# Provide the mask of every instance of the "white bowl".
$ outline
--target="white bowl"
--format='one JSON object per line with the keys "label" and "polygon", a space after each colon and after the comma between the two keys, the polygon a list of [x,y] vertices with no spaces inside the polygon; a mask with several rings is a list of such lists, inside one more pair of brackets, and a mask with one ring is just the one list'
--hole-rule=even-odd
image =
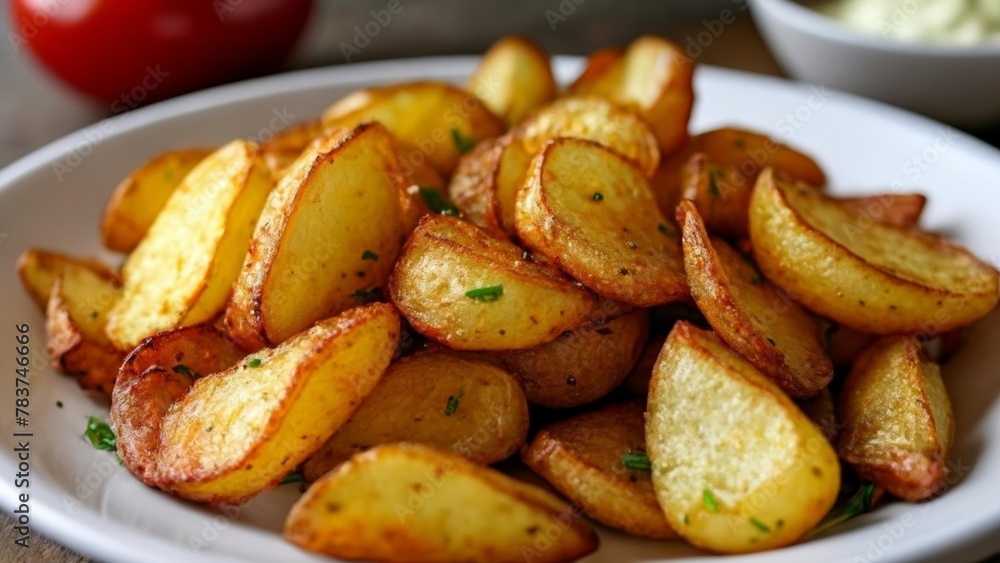
{"label": "white bowl", "polygon": [[789,0],[749,0],[754,18],[772,52],[786,71],[799,80],[845,90],[893,104],[958,126],[978,128],[1000,121],[1000,45],[986,45],[967,47],[904,43],[865,34],[850,28],[802,4]]}

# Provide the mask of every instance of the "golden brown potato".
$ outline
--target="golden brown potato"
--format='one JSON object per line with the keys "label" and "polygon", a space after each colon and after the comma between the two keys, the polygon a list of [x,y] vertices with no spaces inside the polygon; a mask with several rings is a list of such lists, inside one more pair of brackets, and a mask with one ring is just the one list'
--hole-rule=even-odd
{"label": "golden brown potato", "polygon": [[617,60],[613,54],[605,54],[593,60],[594,64],[571,88],[572,93],[600,95],[620,104],[636,109],[652,126],[663,154],[670,154],[682,146],[688,135],[687,127],[694,99],[692,80],[695,63],[676,45],[660,37],[648,35],[637,38],[630,44],[621,58]]}
{"label": "golden brown potato", "polygon": [[261,144],[261,152],[265,161],[275,178],[280,178],[292,163],[319,137],[325,132],[320,120],[316,119],[293,124],[274,135],[271,139]]}
{"label": "golden brown potato", "polygon": [[76,377],[81,388],[98,391],[110,397],[117,373],[125,355],[111,344],[104,332],[108,312],[121,296],[121,284],[85,268],[70,267],[56,277],[52,287],[46,313],[47,351],[51,363],[59,371]]}
{"label": "golden brown potato", "polygon": [[358,455],[317,481],[293,507],[285,523],[284,538],[305,549],[339,558],[402,562],[449,561],[512,563],[530,560],[537,563],[575,560],[598,549],[597,537],[572,508],[547,492],[443,450],[416,444],[392,444],[378,447]]}
{"label": "golden brown potato", "polygon": [[651,381],[647,410],[646,443],[655,490],[668,521],[677,532],[694,545],[722,553],[744,553],[786,546],[799,540],[823,518],[835,502],[840,485],[840,468],[836,453],[813,422],[772,381],[722,343],[716,336],[682,321],[676,324],[663,348]]}
{"label": "golden brown potato", "polygon": [[393,141],[384,127],[375,123],[362,126],[326,151],[314,151],[304,154],[281,179],[265,205],[250,243],[250,250],[235,285],[225,319],[229,335],[248,351],[275,345],[311,326],[315,321],[332,316],[364,302],[369,293],[384,287],[405,236],[400,199],[403,195]]}
{"label": "golden brown potato", "polygon": [[139,243],[182,180],[198,164],[215,149],[185,149],[165,152],[155,157],[132,172],[117,187],[105,209],[101,222],[101,234],[104,245],[111,250],[126,253],[131,252]]}
{"label": "golden brown potato", "polygon": [[878,339],[858,358],[840,393],[839,417],[844,425],[838,445],[838,453],[864,477],[873,481],[897,497],[910,501],[918,501],[932,496],[942,484],[947,473],[947,461],[954,435],[954,415],[938,366],[924,356],[919,341],[913,336],[891,336]]}
{"label": "golden brown potato", "polygon": [[995,269],[979,260],[959,245],[938,236],[857,219],[833,200],[812,189],[777,178],[772,170],[765,170],[759,178],[752,197],[750,213],[750,233],[757,262],[765,276],[810,309],[835,321],[860,331],[876,334],[907,333],[940,333],[971,324],[994,309],[1000,296],[1000,277]]}
{"label": "golden brown potato", "polygon": [[[461,157],[448,186],[448,193],[455,206],[461,211],[463,218],[482,228],[492,235],[503,238],[507,237],[502,220],[502,213],[499,207],[496,184],[500,157],[504,150],[504,145],[519,145],[515,140],[512,144],[511,136],[507,135],[498,139],[492,139],[481,142],[473,149]],[[525,157],[525,169],[529,160]]]}
{"label": "golden brown potato", "polygon": [[648,336],[648,314],[640,309],[600,324],[589,323],[563,334],[553,341],[533,348],[502,352],[496,354],[506,367],[520,379],[529,402],[549,408],[564,408],[587,404],[607,395],[623,381],[635,363]]}
{"label": "golden brown potato", "polygon": [[529,178],[517,198],[516,226],[521,241],[601,296],[638,307],[647,307],[684,299],[688,292],[679,240],[668,229],[666,220],[657,208],[647,182],[640,171],[614,152],[594,142],[579,139],[561,138],[548,143],[533,161]]}
{"label": "golden brown potato", "polygon": [[468,82],[467,89],[478,97],[493,114],[500,117],[509,127],[519,122],[532,111],[549,102],[556,96],[557,88],[550,65],[548,53],[535,42],[521,36],[510,36],[502,39],[493,44],[485,54]]}
{"label": "golden brown potato", "polygon": [[889,226],[903,228],[917,228],[928,198],[919,194],[878,194],[869,196],[864,196],[840,199],[839,203],[849,211],[855,217],[882,223]]}
{"label": "golden brown potato", "polygon": [[673,538],[677,535],[667,522],[656,497],[645,454],[645,400],[637,399],[628,402],[612,404],[543,427],[521,454],[524,462],[570,500],[579,504],[587,515],[607,525],[635,536],[659,539]]}
{"label": "golden brown potato", "polygon": [[[23,252],[18,261],[16,266],[19,277],[25,290],[42,311],[46,310],[49,299],[55,279],[72,270],[86,270],[96,275],[109,283],[120,285],[120,281],[117,275],[107,266],[95,259],[80,259],[40,249],[28,249]],[[71,275],[82,275],[75,273]]]}
{"label": "golden brown potato", "polygon": [[660,351],[666,338],[666,335],[661,335],[653,338],[650,342],[646,344],[634,366],[627,377],[622,383],[622,389],[632,395],[646,397],[648,393],[649,384],[656,361]]}
{"label": "golden brown potato", "polygon": [[789,297],[765,279],[748,259],[719,238],[710,238],[693,203],[685,200],[678,208],[678,221],[681,225],[686,272],[694,300],[719,337],[793,397],[808,397],[818,394],[833,378],[833,367],[820,339],[820,324]]}
{"label": "golden brown potato", "polygon": [[146,339],[132,352],[121,366],[112,396],[112,404],[110,414],[111,425],[117,438],[117,452],[128,469],[144,483],[155,486],[156,457],[159,447],[162,420],[171,406],[182,398],[197,378],[230,368],[246,354],[217,329],[209,325],[198,325],[159,333]]}
{"label": "golden brown potato", "polygon": [[836,416],[836,406],[831,389],[827,387],[813,397],[797,401],[798,406],[809,419],[813,421],[824,436],[832,444],[836,443],[840,428]]}
{"label": "golden brown potato", "polygon": [[495,364],[446,352],[423,352],[403,359],[391,365],[380,382],[351,419],[303,465],[303,475],[307,481],[314,481],[353,455],[381,444],[400,442],[420,443],[451,450],[477,463],[487,465],[507,459],[524,443],[528,429],[528,408],[523,391],[515,378]]}
{"label": "golden brown potato", "polygon": [[742,239],[748,237],[748,219],[749,203],[753,184],[746,181],[741,173],[733,166],[727,171],[709,161],[704,153],[695,153],[682,170],[681,193],[683,200],[691,200],[703,218],[705,225],[711,232],[738,239]]}
{"label": "golden brown potato", "polygon": [[841,367],[848,367],[852,365],[860,353],[870,344],[874,337],[869,334],[854,330],[849,327],[830,323],[825,331],[827,352],[834,366]]}
{"label": "golden brown potato", "polygon": [[450,176],[460,156],[480,140],[500,135],[504,130],[504,123],[489,111],[477,97],[449,84],[434,82],[413,82],[359,90],[338,101],[327,109],[322,116],[323,127],[352,129],[363,122],[380,121],[404,146],[418,149],[431,164],[444,176]]}
{"label": "golden brown potato", "polygon": [[597,81],[609,70],[611,66],[616,64],[624,55],[624,50],[616,47],[610,47],[597,50],[588,55],[585,68],[579,77],[573,82],[569,88],[569,92],[577,92],[592,88]]}
{"label": "golden brown potato", "polygon": [[501,350],[527,348],[548,342],[585,321],[594,303],[592,295],[572,283],[551,267],[534,262],[519,248],[507,241],[492,237],[477,227],[454,217],[427,215],[407,242],[396,265],[389,285],[391,297],[413,328],[428,337],[454,349],[467,350]]}
{"label": "golden brown potato", "polygon": [[[695,154],[703,152],[706,163],[701,170],[715,170],[717,195],[710,184],[703,182],[694,188],[697,198],[693,198],[703,216],[713,215],[714,206],[720,206],[718,217],[706,221],[710,228],[728,236],[745,239],[747,231],[746,218],[750,194],[761,171],[766,167],[772,167],[777,171],[815,186],[823,186],[826,181],[825,175],[812,158],[762,134],[735,128],[723,128],[699,134],[689,139],[682,149],[664,159],[651,184],[663,213],[671,217],[685,190],[691,190],[691,180],[684,181],[684,168],[690,165],[689,175],[698,170],[700,166],[690,163]],[[702,179],[706,176],[693,176]]]}
{"label": "golden brown potato", "polygon": [[378,303],[352,309],[338,317],[320,322],[276,348],[257,351],[232,367],[195,380],[188,391],[163,416],[156,460],[155,485],[167,491],[191,500],[216,504],[237,504],[279,484],[284,477],[315,452],[355,411],[379,381],[398,345],[400,327],[398,314],[391,305]]}
{"label": "golden brown potato", "polygon": [[124,289],[122,298],[111,311],[107,327],[108,338],[120,349],[131,349],[145,337],[164,330],[206,322],[222,312],[238,276],[258,217],[272,186],[271,177],[256,145],[243,141],[233,141],[206,158],[187,175],[155,220],[147,235],[127,260],[123,269]]}

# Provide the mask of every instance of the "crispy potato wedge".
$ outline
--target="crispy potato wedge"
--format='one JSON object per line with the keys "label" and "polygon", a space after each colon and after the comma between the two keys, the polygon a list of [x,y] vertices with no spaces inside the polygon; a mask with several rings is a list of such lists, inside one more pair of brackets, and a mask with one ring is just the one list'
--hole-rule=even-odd
{"label": "crispy potato wedge", "polygon": [[587,404],[607,395],[623,381],[635,363],[647,339],[649,322],[647,312],[641,309],[600,323],[589,323],[563,334],[553,341],[536,347],[496,353],[498,357],[508,369],[520,379],[529,402],[549,408],[564,408]]}
{"label": "crispy potato wedge", "polygon": [[110,343],[104,331],[109,310],[121,297],[121,283],[83,267],[69,267],[54,279],[46,313],[47,351],[51,363],[58,370],[66,374],[75,376],[82,389],[95,390],[110,396],[115,383],[116,376],[125,356]]}
{"label": "crispy potato wedge", "polygon": [[415,444],[392,444],[378,447],[358,455],[317,481],[294,506],[285,523],[284,538],[305,549],[340,558],[393,562],[456,561],[501,563],[523,562],[527,557],[536,562],[572,561],[596,550],[598,543],[597,535],[580,519],[574,510],[550,493],[464,459],[455,453]]}
{"label": "crispy potato wedge", "polygon": [[692,544],[721,553],[742,553],[771,549],[792,544],[813,528],[834,505],[840,485],[840,467],[836,454],[824,436],[781,389],[712,334],[683,321],[677,323],[665,343],[651,381],[647,411],[646,444],[658,499],[671,526]]}
{"label": "crispy potato wedge", "polygon": [[960,246],[943,238],[918,231],[899,229],[876,222],[857,219],[835,201],[812,189],[777,178],[772,170],[765,170],[759,178],[752,197],[750,213],[750,234],[757,262],[765,276],[813,311],[857,330],[874,334],[913,333],[936,334],[971,324],[994,309],[1000,296],[1000,278],[996,269],[984,263]]}
{"label": "crispy potato wedge", "polygon": [[119,277],[106,265],[95,259],[82,259],[40,249],[29,249],[24,251],[18,260],[16,268],[20,279],[27,293],[43,312],[45,311],[51,294],[55,279],[70,270],[87,270],[110,283],[120,284]]}
{"label": "crispy potato wedge", "polygon": [[235,285],[225,318],[229,335],[241,346],[249,350],[273,346],[311,326],[315,321],[332,316],[364,302],[366,293],[384,286],[406,235],[400,203],[403,192],[392,137],[381,125],[374,123],[361,126],[327,151],[314,151],[303,155],[281,179],[267,201],[250,244],[250,249]]}
{"label": "crispy potato wedge", "polygon": [[508,127],[518,123],[531,112],[554,99],[558,88],[551,70],[548,53],[535,42],[521,36],[511,36],[500,39],[488,49],[468,82],[467,89],[478,97],[491,112],[502,119]]}
{"label": "crispy potato wedge", "polygon": [[827,353],[835,367],[848,367],[852,365],[858,356],[872,341],[876,337],[835,323],[830,323],[825,332]]}
{"label": "crispy potato wedge", "polygon": [[[519,147],[519,143],[512,143],[509,135],[498,139],[487,140],[480,143],[472,150],[461,157],[448,185],[448,195],[455,205],[462,213],[463,218],[482,228],[492,235],[499,237],[507,237],[502,220],[502,214],[500,210],[496,184],[500,157],[506,145],[512,144]],[[525,169],[531,159],[525,157]]]}
{"label": "crispy potato wedge", "polygon": [[614,152],[594,142],[562,137],[551,142],[534,158],[528,180],[518,195],[515,222],[521,241],[601,296],[638,307],[647,307],[684,299],[688,294],[679,240],[669,232],[665,219],[656,206],[653,195],[640,171]]}
{"label": "crispy potato wedge", "polygon": [[839,203],[857,218],[864,218],[890,226],[902,228],[917,228],[928,198],[920,194],[878,194],[869,196],[864,196],[840,199]]}
{"label": "crispy potato wedge", "polygon": [[[812,158],[764,135],[736,128],[723,128],[695,135],[689,139],[682,149],[664,159],[651,184],[664,213],[672,218],[676,207],[682,197],[694,200],[710,229],[729,236],[744,239],[747,235],[747,217],[750,194],[761,171],[766,167],[771,167],[783,174],[815,186],[823,186],[826,181],[824,173]],[[707,181],[712,170],[715,175],[715,191]],[[696,165],[691,162],[697,153],[705,154]]]}
{"label": "crispy potato wedge", "polygon": [[655,336],[648,344],[647,342],[634,366],[627,377],[622,383],[622,389],[628,393],[635,396],[646,397],[648,394],[649,384],[656,361],[667,335]]}
{"label": "crispy potato wedge", "polygon": [[831,444],[836,444],[840,428],[836,415],[836,406],[831,389],[827,387],[815,396],[797,401],[798,405],[805,415],[812,421]]}
{"label": "crispy potato wedge", "polygon": [[511,456],[526,441],[529,420],[527,403],[517,379],[493,363],[463,357],[454,353],[423,352],[403,359],[391,365],[380,382],[351,419],[303,465],[303,475],[307,481],[314,481],[354,455],[378,445],[396,442],[420,443],[451,450],[474,462],[486,465],[501,461]]}
{"label": "crispy potato wedge", "polygon": [[195,380],[205,375],[223,371],[233,366],[246,354],[222,333],[211,325],[197,325],[159,333],[144,340],[127,358],[119,370],[113,394],[110,415],[111,425],[117,438],[117,452],[128,469],[144,483],[155,487],[156,456],[160,445],[160,432],[163,419],[172,405],[183,397]]}
{"label": "crispy potato wedge", "polygon": [[243,141],[233,141],[206,158],[187,175],[155,220],[148,233],[124,264],[124,290],[122,298],[111,311],[107,327],[108,338],[120,349],[131,349],[145,337],[164,330],[207,322],[223,310],[238,276],[258,217],[272,186],[271,177],[256,145]]}
{"label": "crispy potato wedge", "polygon": [[214,149],[186,149],[165,152],[155,157],[135,170],[119,184],[105,208],[101,223],[101,233],[103,244],[111,250],[126,253],[130,252],[137,246],[169,199],[185,177],[195,166],[214,151]]}
{"label": "crispy potato wedge", "polygon": [[444,176],[450,176],[467,144],[500,135],[504,130],[503,122],[489,111],[476,96],[449,84],[434,82],[412,82],[356,91],[329,107],[322,116],[323,127],[352,129],[363,122],[380,121],[403,145],[421,150],[431,164]]}
{"label": "crispy potato wedge", "polygon": [[923,500],[933,495],[941,486],[948,471],[947,462],[954,435],[954,415],[938,366],[926,358],[916,336],[888,336],[876,340],[857,360],[840,393],[839,417],[844,425],[838,445],[838,453],[864,477],[873,481],[897,497],[910,501]]}
{"label": "crispy potato wedge", "polygon": [[524,462],[570,500],[580,505],[588,516],[631,535],[656,539],[675,538],[677,534],[667,522],[657,499],[649,471],[633,469],[623,463],[623,455],[645,452],[645,401],[640,398],[628,402],[612,404],[543,427],[521,454]]}
{"label": "crispy potato wedge", "polygon": [[398,346],[401,320],[392,305],[378,303],[352,309],[339,316],[319,323],[276,348],[259,351],[228,369],[197,379],[186,394],[173,405],[162,419],[160,445],[156,458],[156,485],[185,499],[216,504],[236,504],[279,484],[282,478],[310,456],[347,421],[380,380]]}
{"label": "crispy potato wedge", "polygon": [[[688,137],[687,127],[694,101],[693,84],[694,61],[677,46],[661,37],[648,35],[637,38],[630,44],[621,58],[615,58],[613,54],[602,54],[572,86],[571,91],[578,94],[603,96],[617,103],[636,109],[651,124],[664,154],[669,154],[682,146]],[[598,72],[601,66],[604,72]]]}
{"label": "crispy potato wedge", "polygon": [[527,348],[548,342],[585,321],[595,301],[592,295],[573,284],[552,267],[537,263],[525,257],[524,251],[507,241],[492,237],[474,225],[453,217],[428,214],[408,240],[396,265],[389,285],[391,298],[414,329],[434,340],[458,350],[502,350]]}
{"label": "crispy potato wedge", "polygon": [[748,259],[719,238],[710,238],[692,201],[683,201],[678,208],[678,221],[681,226],[686,271],[693,298],[718,336],[793,397],[808,397],[818,394],[833,378],[833,366],[826,354],[820,338],[821,328],[819,323],[788,296],[765,279]]}
{"label": "crispy potato wedge", "polygon": [[581,74],[569,87],[569,92],[578,92],[593,88],[595,83],[614,65],[623,57],[624,53],[623,49],[616,47],[610,47],[597,50],[588,55],[585,68]]}
{"label": "crispy potato wedge", "polygon": [[290,125],[276,134],[267,141],[261,144],[261,152],[265,161],[275,178],[280,178],[288,168],[313,142],[324,133],[324,128],[320,120],[315,119]]}

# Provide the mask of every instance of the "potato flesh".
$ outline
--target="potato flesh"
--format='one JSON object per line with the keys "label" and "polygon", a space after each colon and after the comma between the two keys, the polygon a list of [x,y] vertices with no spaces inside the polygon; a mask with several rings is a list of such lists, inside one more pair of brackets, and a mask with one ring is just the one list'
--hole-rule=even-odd
{"label": "potato flesh", "polygon": [[118,277],[105,265],[97,260],[76,258],[40,249],[27,249],[19,258],[16,266],[19,277],[25,290],[42,311],[46,309],[55,279],[71,270],[85,269],[111,282],[118,283]]}
{"label": "potato flesh", "polygon": [[212,503],[235,503],[277,485],[282,478],[321,446],[353,413],[378,382],[397,347],[400,321],[392,306],[377,304],[351,310],[339,317],[325,321],[274,349],[261,350],[229,369],[198,380],[182,400],[175,404],[163,420],[158,461],[160,486],[185,498]]}
{"label": "potato flesh", "polygon": [[478,97],[490,111],[502,118],[508,127],[517,123],[534,110],[552,100],[557,92],[557,86],[551,70],[548,54],[537,44],[523,37],[506,37],[493,44],[483,57],[468,83],[468,89]]}
{"label": "potato flesh", "polygon": [[285,523],[285,538],[305,549],[340,558],[397,562],[424,561],[522,562],[529,553],[535,562],[575,560],[597,549],[597,536],[574,514],[571,508],[550,494],[488,468],[477,466],[455,454],[415,444],[382,445],[355,457],[313,485],[294,506]]}
{"label": "potato flesh", "polygon": [[107,333],[118,348],[129,349],[151,334],[167,329],[206,322],[222,311],[237,277],[259,214],[271,187],[270,175],[255,145],[235,140],[206,158],[189,174],[171,197],[146,236],[125,263],[123,274],[125,284],[123,298],[112,311]]}
{"label": "potato flesh", "polygon": [[528,430],[528,410],[526,400],[518,382],[506,371],[488,362],[462,358],[456,354],[430,352],[408,357],[390,366],[384,377],[354,415],[302,468],[307,481],[314,481],[353,455],[384,443],[407,442],[431,445],[454,451],[477,463],[492,464],[507,458],[523,444]]}
{"label": "potato flesh", "polygon": [[797,541],[824,517],[835,501],[840,483],[839,465],[833,449],[812,422],[771,381],[710,334],[682,321],[675,326],[664,346],[653,375],[648,402],[646,439],[657,495],[670,524],[692,544],[719,552],[740,553],[781,547]]}
{"label": "potato flesh", "polygon": [[551,142],[534,160],[530,177],[518,196],[516,224],[522,242],[548,259],[589,288],[605,297],[643,308],[686,298],[688,292],[679,240],[667,230],[665,218],[660,214],[646,180],[638,170],[610,150],[589,141],[565,138]]}
{"label": "potato flesh", "polygon": [[261,151],[266,163],[271,170],[275,178],[279,178],[288,168],[310,145],[315,139],[323,134],[324,128],[318,119],[293,124],[278,133],[271,139],[261,146]]}
{"label": "potato flesh", "polygon": [[360,128],[326,152],[312,152],[304,155],[282,178],[268,199],[251,242],[251,249],[236,282],[233,299],[226,314],[226,323],[233,338],[243,347],[251,350],[280,343],[312,325],[315,321],[336,315],[350,307],[363,303],[362,294],[384,286],[405,236],[400,202],[402,186],[392,138],[383,127],[375,124]]}

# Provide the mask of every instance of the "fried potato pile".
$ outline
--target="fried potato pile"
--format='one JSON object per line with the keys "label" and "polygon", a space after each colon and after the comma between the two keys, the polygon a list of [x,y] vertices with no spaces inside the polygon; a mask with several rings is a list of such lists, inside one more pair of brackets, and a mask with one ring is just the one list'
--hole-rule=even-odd
{"label": "fried potato pile", "polygon": [[[824,190],[827,176],[813,157],[758,132],[729,127],[689,134],[695,63],[662,37],[644,36],[625,48],[594,52],[580,78],[562,91],[543,49],[524,37],[503,38],[490,49],[464,86],[430,81],[368,87],[334,101],[322,115],[290,126],[263,143],[237,139],[217,148],[172,150],[152,157],[116,187],[99,225],[106,249],[126,255],[120,268],[35,248],[25,251],[16,267],[29,297],[46,315],[49,360],[84,389],[110,398],[110,419],[121,461],[141,482],[177,497],[210,504],[238,504],[284,483],[303,482],[303,494],[286,517],[284,537],[302,549],[338,558],[387,561],[569,561],[599,548],[588,518],[631,536],[691,544],[721,554],[777,549],[826,530],[885,496],[916,502],[942,492],[956,427],[941,365],[962,347],[963,335],[1000,300],[999,272],[956,243],[921,229],[924,195],[891,191],[840,199]],[[833,506],[854,492],[860,479],[863,499]]]}

